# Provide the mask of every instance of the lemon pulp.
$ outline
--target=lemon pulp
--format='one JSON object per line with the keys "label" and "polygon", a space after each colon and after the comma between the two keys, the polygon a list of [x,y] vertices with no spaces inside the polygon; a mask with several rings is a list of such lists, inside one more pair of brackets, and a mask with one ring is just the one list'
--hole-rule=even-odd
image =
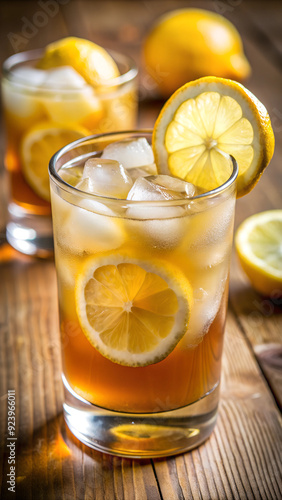
{"label": "lemon pulp", "polygon": [[236,233],[235,240],[236,249],[242,266],[250,280],[254,288],[262,294],[269,295],[277,291],[282,291],[282,210],[272,210],[256,214],[246,219],[239,227]]}
{"label": "lemon pulp", "polygon": [[76,285],[76,307],[81,326],[90,343],[104,356],[114,362],[128,366],[145,366],[162,360],[171,352],[186,332],[191,304],[192,293],[190,285],[179,270],[166,263],[161,264],[150,261],[140,261],[127,257],[115,255],[105,257],[95,258],[89,260]]}
{"label": "lemon pulp", "polygon": [[214,77],[205,77],[185,85],[175,92],[162,109],[154,127],[153,140],[153,145],[157,167],[160,173],[172,174],[194,184],[204,191],[209,191],[219,186],[230,177],[230,163],[226,157],[226,153],[233,156],[238,163],[239,171],[237,184],[238,198],[251,190],[268,164],[273,154],[274,148],[274,137],[269,116],[265,108],[254,95],[237,82]]}
{"label": "lemon pulp", "polygon": [[33,190],[43,199],[49,201],[50,199],[50,194],[48,168],[48,164],[51,157],[62,147],[75,140],[86,136],[90,133],[82,127],[65,124],[59,126],[50,122],[42,122],[29,130],[22,140],[21,151],[23,174],[26,180]]}

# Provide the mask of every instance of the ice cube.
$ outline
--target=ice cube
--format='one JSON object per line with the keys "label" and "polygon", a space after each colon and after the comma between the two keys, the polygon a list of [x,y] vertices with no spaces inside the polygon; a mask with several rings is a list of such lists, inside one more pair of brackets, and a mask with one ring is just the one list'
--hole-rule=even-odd
{"label": "ice cube", "polygon": [[146,166],[140,167],[136,167],[127,169],[127,173],[129,174],[133,181],[134,181],[139,177],[145,177],[157,175],[157,168],[155,162],[151,164]]}
{"label": "ice cube", "polygon": [[224,256],[226,253],[226,245],[232,237],[235,199],[230,198],[225,200],[199,199],[192,202],[190,206],[191,210],[189,221],[189,230],[187,233],[186,245],[193,250],[197,251],[199,258],[206,260],[210,264],[211,251],[216,254],[218,259],[220,255]]}
{"label": "ice cube", "polygon": [[69,184],[73,186],[76,186],[81,179],[83,170],[80,166],[76,166],[72,167],[64,168],[60,169],[59,174],[62,179]]}
{"label": "ice cube", "polygon": [[188,329],[187,333],[183,339],[182,347],[189,347],[197,345],[208,331],[215,318],[218,313],[223,297],[224,292],[226,288],[228,275],[229,263],[225,262],[210,269],[206,269],[202,268],[199,272],[194,274],[193,266],[189,277],[191,285],[193,289],[193,304],[191,308]]}
{"label": "ice cube", "polygon": [[53,191],[52,196],[53,220],[54,230],[59,247],[66,249],[69,253],[81,255],[85,253],[89,254],[118,248],[124,241],[124,233],[121,221],[112,210],[105,205],[95,200],[81,199],[81,207],[73,205],[58,196]]}
{"label": "ice cube", "polygon": [[157,201],[172,200],[173,198],[171,194],[167,192],[167,190],[156,184],[152,182],[145,177],[137,178],[128,194],[127,199],[134,201]]}
{"label": "ice cube", "polygon": [[56,89],[82,89],[87,85],[84,79],[76,70],[69,66],[64,66],[46,71],[42,71],[45,75],[42,85],[45,88],[58,90]]}
{"label": "ice cube", "polygon": [[194,185],[183,180],[169,175],[155,175],[147,178],[147,180],[165,189],[171,195],[173,199],[188,198],[194,197],[196,193],[196,189]]}
{"label": "ice cube", "polygon": [[155,204],[143,203],[130,205],[127,210],[126,216],[131,219],[131,229],[138,237],[142,237],[149,245],[164,249],[170,249],[176,246],[180,241],[183,236],[183,228],[184,230],[183,217],[186,214],[183,208],[179,206],[164,206],[166,202],[174,199],[172,195],[164,188],[149,181],[145,178],[140,177],[135,182],[128,195],[128,200],[134,201],[155,202],[155,201],[162,202],[159,206]]}
{"label": "ice cube", "polygon": [[65,302],[62,293],[64,288],[74,289],[76,280],[80,270],[81,270],[81,255],[75,255],[66,250],[65,248],[55,243],[55,253],[56,267],[59,280],[58,285],[58,289],[59,299],[62,306],[63,306]]}
{"label": "ice cube", "polygon": [[133,182],[123,167],[118,161],[95,158],[91,158],[85,162],[82,179],[89,178],[91,179],[95,194],[110,197],[122,199],[126,199],[127,196],[132,186]]}
{"label": "ice cube", "polygon": [[46,112],[52,121],[59,123],[64,123],[68,122],[77,123],[85,127],[89,130],[102,119],[104,114],[100,100],[97,97],[93,88],[87,86],[82,89],[68,89],[67,91],[61,90],[56,91],[56,95],[50,88],[42,100]]}
{"label": "ice cube", "polygon": [[89,177],[85,177],[78,182],[75,187],[82,191],[89,193],[94,193],[95,191],[94,185],[92,179]]}
{"label": "ice cube", "polygon": [[153,201],[174,200],[181,199],[192,196],[195,192],[195,189],[193,185],[181,180],[165,175],[157,175],[155,176],[141,177],[137,178],[127,197],[128,200],[141,201]]}
{"label": "ice cube", "polygon": [[28,94],[25,90],[25,88],[14,85],[14,83],[3,80],[2,89],[2,95],[4,107],[8,110],[7,111],[13,114],[18,118],[24,118],[22,125],[19,120],[15,119],[13,126],[18,128],[20,126],[25,132],[28,125],[25,120],[31,120],[30,126],[32,126],[32,122],[41,121],[44,117],[44,109],[41,102],[36,95],[36,91],[32,94]]}
{"label": "ice cube", "polygon": [[202,340],[203,336],[207,333],[217,314],[222,300],[222,296],[225,288],[226,280],[217,282],[217,288],[213,293],[209,293],[204,289],[200,288],[193,291],[197,297],[193,304],[193,311],[191,310],[187,334],[186,342],[188,346],[197,345]]}
{"label": "ice cube", "polygon": [[134,140],[126,140],[118,142],[111,143],[110,145],[106,146],[101,157],[107,159],[115,160],[122,164],[124,168],[130,169],[136,167],[142,167],[154,163],[154,157],[152,149],[148,142],[145,138],[141,138]]}
{"label": "ice cube", "polygon": [[[152,182],[146,177],[137,178],[128,194],[127,199],[133,201],[159,201],[164,203],[170,200],[174,200],[173,195],[166,189],[159,185]],[[128,212],[131,217],[139,219],[147,219],[170,218],[178,217],[184,215],[183,207],[167,206],[156,206],[152,207],[152,205],[142,204],[139,205],[135,204],[128,208]]]}
{"label": "ice cube", "polygon": [[[181,251],[187,255],[187,264],[190,268],[195,270],[195,275],[200,279],[206,269],[211,269],[216,266],[228,264],[230,257],[230,249],[232,244],[233,230],[233,223],[235,199],[220,200],[220,204],[218,201],[209,199],[194,199],[191,204],[196,203],[193,211],[189,212],[189,205],[187,212],[187,223],[185,235],[182,242]],[[196,287],[201,286],[199,281]],[[198,208],[198,213],[196,213],[196,205]]]}
{"label": "ice cube", "polygon": [[22,83],[29,86],[34,87],[39,87],[43,84],[46,77],[46,71],[30,67],[18,67],[20,68],[15,68],[12,73],[12,81]]}

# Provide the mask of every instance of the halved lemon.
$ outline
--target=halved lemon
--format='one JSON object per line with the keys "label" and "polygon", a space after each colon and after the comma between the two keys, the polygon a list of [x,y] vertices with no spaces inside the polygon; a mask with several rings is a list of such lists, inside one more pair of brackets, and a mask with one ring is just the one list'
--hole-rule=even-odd
{"label": "halved lemon", "polygon": [[48,170],[49,161],[53,154],[64,146],[73,141],[80,138],[85,137],[90,134],[86,128],[65,124],[59,126],[51,122],[41,122],[31,129],[23,138],[21,146],[21,155],[23,174],[30,187],[43,199],[49,201],[50,199],[50,194]]}
{"label": "halved lemon", "polygon": [[153,135],[153,148],[158,169],[160,173],[171,174],[194,184],[206,192],[221,185],[225,172],[230,171],[222,152],[232,155],[237,161],[239,168],[237,187],[238,198],[249,192],[254,186],[271,159],[274,151],[274,136],[269,116],[266,109],[258,99],[242,85],[232,80],[214,77],[205,77],[188,83],[176,91],[163,107],[155,124]]}
{"label": "halved lemon", "polygon": [[235,243],[240,262],[255,289],[262,294],[270,296],[277,291],[282,292],[282,210],[271,210],[256,214],[246,219],[239,227],[236,233],[235,239]]}
{"label": "halved lemon", "polygon": [[112,254],[89,259],[76,284],[76,305],[78,317],[82,328],[89,341],[103,356],[116,363],[133,367],[149,365],[163,360],[175,347],[186,332],[192,300],[192,291],[189,283],[181,271],[165,262],[133,259],[127,255]]}
{"label": "halved lemon", "polygon": [[37,65],[38,68],[44,69],[48,69],[67,65],[72,67],[89,83],[95,85],[100,85],[119,76],[120,72],[114,60],[106,50],[93,42],[88,40],[75,37],[67,37],[47,45],[45,52]]}

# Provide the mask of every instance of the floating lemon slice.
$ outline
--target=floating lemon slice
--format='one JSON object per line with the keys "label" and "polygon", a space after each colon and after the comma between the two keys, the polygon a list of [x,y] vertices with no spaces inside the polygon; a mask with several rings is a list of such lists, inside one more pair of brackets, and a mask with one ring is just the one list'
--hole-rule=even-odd
{"label": "floating lemon slice", "polygon": [[193,293],[187,280],[179,270],[169,264],[152,261],[141,261],[131,258],[126,255],[112,254],[105,256],[88,260],[76,284],[76,307],[81,326],[90,343],[105,357],[118,364],[135,367],[144,366],[158,362],[165,358],[174,348],[186,332]]}
{"label": "floating lemon slice", "polygon": [[48,166],[50,158],[61,148],[71,142],[78,139],[89,135],[88,131],[82,127],[73,126],[66,124],[59,126],[50,122],[41,122],[30,130],[24,137],[21,146],[21,154],[23,174],[30,187],[43,199],[49,201],[50,197]]}
{"label": "floating lemon slice", "polygon": [[266,109],[254,95],[237,82],[221,78],[211,77],[205,77],[186,84],[174,93],[164,106],[155,124],[153,135],[153,146],[157,167],[160,173],[171,174],[194,184],[205,191],[211,190],[219,186],[229,175],[228,161],[222,153],[228,153],[236,159],[239,167],[239,173],[237,183],[238,197],[242,196],[249,192],[254,186],[271,159],[274,151],[274,137],[269,116]]}
{"label": "floating lemon slice", "polygon": [[235,239],[236,248],[242,266],[253,286],[258,292],[269,296],[277,290],[282,291],[282,210],[273,210],[262,212],[254,215],[246,219],[238,228]]}
{"label": "floating lemon slice", "polygon": [[93,85],[100,85],[119,76],[120,72],[115,62],[108,52],[98,45],[88,40],[74,37],[68,37],[47,45],[43,56],[38,63],[36,67],[43,69],[48,69],[67,65],[72,67],[89,83]]}

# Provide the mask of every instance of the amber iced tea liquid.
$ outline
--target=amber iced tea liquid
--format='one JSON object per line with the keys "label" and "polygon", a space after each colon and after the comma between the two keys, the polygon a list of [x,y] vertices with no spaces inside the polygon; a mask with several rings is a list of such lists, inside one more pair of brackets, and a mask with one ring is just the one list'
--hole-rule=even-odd
{"label": "amber iced tea liquid", "polygon": [[217,387],[220,376],[224,321],[225,317],[225,297],[216,317],[202,341],[195,348],[177,349],[164,360],[156,364],[145,367],[130,368],[115,364],[105,358],[89,344],[77,322],[70,320],[62,313],[61,317],[62,339],[65,377],[76,393],[88,401],[104,408],[127,412],[156,412],[172,410],[186,406],[197,401],[211,390]]}
{"label": "amber iced tea liquid", "polygon": [[[220,265],[221,269],[211,271],[214,275],[211,280],[221,275],[224,281],[217,297],[214,290],[214,300],[218,302],[211,312],[212,318],[208,319],[208,311],[201,312],[201,308],[198,303],[199,325],[197,325],[197,317],[191,318],[195,325],[195,331],[191,330],[167,358],[155,364],[143,367],[132,367],[122,366],[109,360],[100,354],[91,344],[82,331],[76,314],[75,291],[68,286],[66,276],[62,276],[59,286],[60,304],[60,313],[64,374],[67,381],[76,393],[86,400],[101,407],[126,412],[156,412],[173,410],[195,402],[217,387],[220,378],[221,360],[228,280],[223,278],[228,266],[228,256],[226,263]],[[83,267],[83,257],[71,255],[58,247],[56,259],[60,275],[67,266],[73,275],[73,282]],[[131,250],[140,258],[146,258],[148,251],[140,238],[139,247]],[[155,256],[163,258],[165,253],[167,259],[180,260],[180,255],[176,252],[155,252]],[[203,307],[209,307],[212,303],[203,297]],[[191,266],[190,261],[185,270],[191,279]],[[209,322],[204,325],[200,314],[205,314]],[[130,244],[130,234],[125,244],[127,251]],[[195,283],[195,295],[199,294],[197,284]]]}

